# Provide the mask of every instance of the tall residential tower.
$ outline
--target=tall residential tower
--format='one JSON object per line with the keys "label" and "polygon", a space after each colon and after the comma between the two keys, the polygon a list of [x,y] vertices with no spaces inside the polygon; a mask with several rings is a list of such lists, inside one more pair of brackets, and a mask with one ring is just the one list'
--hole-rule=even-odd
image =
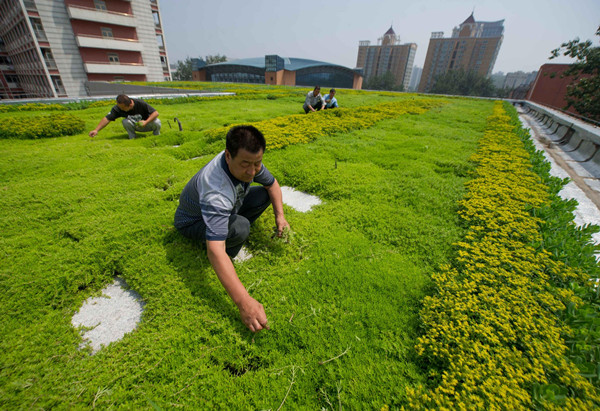
{"label": "tall residential tower", "polygon": [[171,75],[167,58],[166,44],[161,23],[158,0],[0,0],[0,98],[9,99],[31,97],[78,97],[86,95],[85,81],[161,81],[170,79]]}
{"label": "tall residential tower", "polygon": [[408,88],[417,47],[415,43],[400,44],[400,37],[395,34],[394,30],[391,27],[382,37],[378,39],[378,45],[371,46],[369,41],[360,41],[359,46],[356,67],[362,70],[363,78],[368,82],[370,77],[381,76],[389,72],[394,76],[396,86],[402,85],[406,91]]}
{"label": "tall residential tower", "polygon": [[430,41],[418,90],[420,92],[427,92],[433,87],[436,76],[443,74],[451,70],[462,69],[466,71],[474,71],[485,76],[491,75],[503,39],[504,25],[504,20],[493,22],[476,22],[472,13],[463,23],[453,29],[452,38],[443,38],[443,32],[433,32]]}

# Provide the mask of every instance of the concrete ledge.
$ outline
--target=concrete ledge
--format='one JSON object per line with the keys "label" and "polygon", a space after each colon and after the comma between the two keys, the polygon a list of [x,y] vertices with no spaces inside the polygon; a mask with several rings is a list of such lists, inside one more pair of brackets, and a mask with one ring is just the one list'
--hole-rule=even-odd
{"label": "concrete ledge", "polygon": [[585,140],[589,140],[597,144],[600,144],[600,127],[595,126],[556,110],[528,101],[520,101],[513,103],[522,105],[527,114],[534,116],[542,126],[550,127],[558,125],[565,133],[565,128],[575,128],[575,134],[580,136]]}
{"label": "concrete ledge", "polygon": [[548,139],[562,149],[563,157],[567,160],[578,163],[591,174],[596,178],[600,178],[600,127],[588,123],[559,111],[528,101],[512,101],[513,105],[518,106],[524,115],[529,116],[544,133]]}

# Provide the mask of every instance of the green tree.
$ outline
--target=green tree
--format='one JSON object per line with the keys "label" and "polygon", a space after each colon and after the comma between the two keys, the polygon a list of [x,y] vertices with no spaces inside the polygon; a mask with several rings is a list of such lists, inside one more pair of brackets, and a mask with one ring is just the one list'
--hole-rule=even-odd
{"label": "green tree", "polygon": [[209,55],[205,56],[205,60],[206,64],[213,64],[227,61],[227,57],[224,55],[222,56],[218,54],[216,55]]}
{"label": "green tree", "polygon": [[186,59],[182,61],[180,60],[176,62],[177,66],[175,71],[173,74],[173,80],[178,81],[192,81],[192,62],[190,57],[186,57]]}
{"label": "green tree", "polygon": [[466,71],[461,68],[456,70],[451,70],[436,77],[434,85],[430,91],[432,93],[454,95],[472,96],[491,97],[497,94],[496,90],[491,79],[474,71]]}
{"label": "green tree", "polygon": [[[565,109],[572,107],[576,109],[578,113],[593,120],[600,121],[600,46],[592,47],[592,41],[588,40],[582,43],[577,37],[576,39],[562,44],[559,48],[552,50],[550,59],[558,58],[560,54],[576,59],[575,63],[571,64],[569,68],[561,75],[564,77],[571,76],[575,80],[568,86],[566,97],[567,105]],[[600,37],[600,25],[595,34]]]}
{"label": "green tree", "polygon": [[373,76],[368,78],[363,85],[363,89],[377,90],[398,91],[404,91],[403,84],[395,85],[396,80],[393,74],[389,70],[386,73],[380,76]]}

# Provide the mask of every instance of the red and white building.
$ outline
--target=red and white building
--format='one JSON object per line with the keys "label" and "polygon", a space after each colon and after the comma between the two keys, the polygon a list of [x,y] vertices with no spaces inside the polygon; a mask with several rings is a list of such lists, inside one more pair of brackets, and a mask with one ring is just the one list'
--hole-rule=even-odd
{"label": "red and white building", "polygon": [[86,97],[85,81],[162,81],[172,79],[167,57],[166,43],[161,22],[158,0],[0,0],[0,99],[52,97]]}

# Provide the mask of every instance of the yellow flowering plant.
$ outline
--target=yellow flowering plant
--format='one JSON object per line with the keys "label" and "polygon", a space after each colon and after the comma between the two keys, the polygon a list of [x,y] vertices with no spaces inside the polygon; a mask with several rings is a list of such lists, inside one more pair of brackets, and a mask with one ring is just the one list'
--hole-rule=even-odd
{"label": "yellow flowering plant", "polygon": [[569,289],[555,287],[557,283],[586,281],[585,275],[554,259],[549,252],[533,246],[541,242],[540,219],[532,216],[529,210],[542,207],[548,200],[548,192],[538,176],[532,171],[529,156],[501,103],[497,103],[477,152],[472,159],[477,165],[475,178],[467,183],[468,193],[462,201],[460,215],[467,227],[464,240],[456,244],[456,259],[452,266],[443,267],[432,276],[437,292],[425,298],[421,316],[425,332],[419,339],[415,351],[429,366],[432,386],[407,389],[410,409],[519,409],[539,407],[547,409],[591,409],[600,406],[600,397],[592,384],[581,375],[577,366],[566,358],[567,347],[562,337],[566,330],[557,315],[568,305],[578,306],[582,301]]}

